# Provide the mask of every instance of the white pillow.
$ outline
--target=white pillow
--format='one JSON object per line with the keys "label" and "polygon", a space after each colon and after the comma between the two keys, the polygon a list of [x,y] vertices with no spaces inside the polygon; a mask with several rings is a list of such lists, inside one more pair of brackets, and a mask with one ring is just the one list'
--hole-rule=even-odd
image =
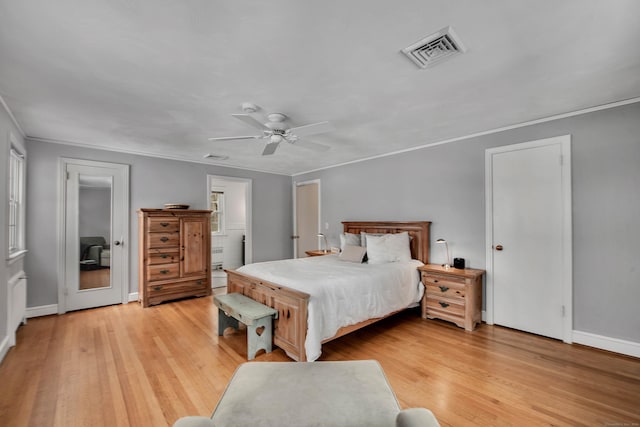
{"label": "white pillow", "polygon": [[369,264],[379,264],[391,262],[410,261],[411,259],[410,245],[409,244],[410,240],[407,232],[393,234],[387,234],[380,236],[367,235],[366,240],[368,260]]}
{"label": "white pillow", "polygon": [[344,233],[340,234],[340,247],[342,251],[346,245],[356,246],[360,246],[361,244],[361,238],[359,234],[355,234],[346,232],[348,233]]}
{"label": "white pillow", "polygon": [[345,245],[339,257],[340,260],[349,262],[362,263],[364,256],[366,252],[366,248],[356,245]]}

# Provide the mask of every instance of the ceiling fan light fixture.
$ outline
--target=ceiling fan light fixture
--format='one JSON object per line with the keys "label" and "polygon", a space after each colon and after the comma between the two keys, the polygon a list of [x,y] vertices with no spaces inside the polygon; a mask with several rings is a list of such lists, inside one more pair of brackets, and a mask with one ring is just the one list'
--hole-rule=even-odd
{"label": "ceiling fan light fixture", "polygon": [[279,143],[283,141],[283,136],[279,134],[272,134],[270,138],[270,143]]}

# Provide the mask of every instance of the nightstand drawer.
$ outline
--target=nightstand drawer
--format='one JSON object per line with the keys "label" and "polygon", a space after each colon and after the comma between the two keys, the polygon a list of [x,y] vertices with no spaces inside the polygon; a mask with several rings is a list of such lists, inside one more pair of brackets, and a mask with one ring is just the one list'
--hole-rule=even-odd
{"label": "nightstand drawer", "polygon": [[421,274],[422,280],[425,285],[430,284],[439,286],[443,284],[450,287],[455,286],[456,283],[459,286],[464,287],[466,282],[465,277],[457,277],[445,275],[438,275],[438,274],[422,272]]}
{"label": "nightstand drawer", "polygon": [[454,282],[446,281],[440,281],[436,284],[429,282],[424,282],[428,298],[429,297],[438,298],[442,297],[460,299],[464,300],[466,293],[466,288],[464,284]]}
{"label": "nightstand drawer", "polygon": [[464,301],[457,300],[453,299],[443,298],[433,298],[427,297],[426,299],[427,313],[430,315],[436,315],[437,318],[436,313],[445,313],[451,316],[455,316],[464,319],[465,313],[465,308]]}

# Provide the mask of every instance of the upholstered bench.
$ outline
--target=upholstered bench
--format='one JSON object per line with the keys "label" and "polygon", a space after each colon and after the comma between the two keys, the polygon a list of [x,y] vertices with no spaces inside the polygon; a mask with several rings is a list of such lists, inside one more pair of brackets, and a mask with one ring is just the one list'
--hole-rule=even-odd
{"label": "upholstered bench", "polygon": [[262,304],[238,293],[218,295],[214,297],[214,304],[219,308],[218,319],[218,335],[222,336],[226,328],[231,327],[238,329],[238,320],[247,326],[247,360],[253,360],[258,350],[263,349],[269,354],[272,350],[272,318],[277,315],[277,310]]}
{"label": "upholstered bench", "polygon": [[184,417],[175,422],[174,427],[324,427],[356,426],[361,427],[438,427],[438,422],[429,410],[421,408],[400,410],[398,402],[378,361],[368,360],[364,361],[323,362],[260,362],[244,363],[236,371],[210,418],[204,417]]}

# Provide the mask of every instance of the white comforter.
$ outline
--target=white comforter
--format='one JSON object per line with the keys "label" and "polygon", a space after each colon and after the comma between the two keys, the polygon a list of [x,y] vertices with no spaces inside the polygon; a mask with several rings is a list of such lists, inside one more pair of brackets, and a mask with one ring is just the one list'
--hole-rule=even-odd
{"label": "white comforter", "polygon": [[337,255],[327,255],[314,257],[257,263],[240,267],[238,271],[255,277],[308,293],[310,297],[308,307],[308,329],[305,344],[305,348],[308,361],[313,361],[320,357],[322,341],[335,335],[339,328],[373,318],[381,317],[395,311],[403,309],[418,302],[422,296],[423,289],[417,269],[422,263],[417,260],[379,264],[359,264],[341,261]]}

